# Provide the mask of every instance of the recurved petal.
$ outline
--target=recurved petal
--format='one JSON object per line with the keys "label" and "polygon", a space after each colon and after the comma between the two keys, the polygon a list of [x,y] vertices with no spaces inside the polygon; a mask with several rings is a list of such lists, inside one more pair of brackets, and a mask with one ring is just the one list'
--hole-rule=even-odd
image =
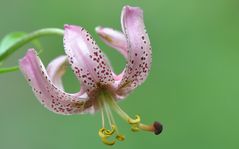
{"label": "recurved petal", "polygon": [[152,58],[151,57],[151,50],[150,41],[147,32],[146,33],[143,17],[143,12],[140,8],[136,7],[125,6],[122,11],[121,22],[122,20],[122,28],[126,37],[126,38],[128,45],[128,62],[124,71],[124,74],[120,83],[119,88],[119,92],[123,93],[128,92],[135,88],[143,82],[147,77],[150,70]]}
{"label": "recurved petal", "polygon": [[89,95],[94,89],[96,89],[98,84],[103,85],[112,85],[114,81],[112,74],[112,71],[104,55],[95,42],[90,34],[83,28],[78,26],[70,25],[65,25],[64,42],[65,47],[65,51],[68,56],[68,59],[73,69],[75,74],[81,82],[84,85],[82,85]]}
{"label": "recurved petal", "polygon": [[54,59],[48,64],[47,69],[47,73],[50,79],[55,86],[62,90],[64,90],[63,84],[62,83],[62,79],[61,79],[64,74],[68,63],[67,58],[67,56],[63,55],[61,56],[60,56]]}
{"label": "recurved petal", "polygon": [[104,42],[111,47],[115,48],[118,51],[125,57],[126,60],[127,58],[127,42],[125,36],[122,32],[109,28],[100,27],[96,27],[96,29],[95,29],[97,33]]}
{"label": "recurved petal", "polygon": [[47,72],[36,52],[34,49],[30,49],[23,58],[19,61],[20,69],[24,75],[27,80],[29,84],[32,88],[34,93],[40,102],[48,109],[56,113],[65,115],[86,112],[84,111],[93,112],[87,110],[92,109],[92,105],[90,100],[86,97],[84,97],[80,93],[72,94],[67,93],[62,90],[54,85],[47,73]]}

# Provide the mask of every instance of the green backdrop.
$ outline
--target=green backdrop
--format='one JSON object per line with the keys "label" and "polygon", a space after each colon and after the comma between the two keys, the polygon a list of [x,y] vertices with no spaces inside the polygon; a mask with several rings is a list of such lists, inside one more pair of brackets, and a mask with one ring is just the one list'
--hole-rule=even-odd
{"label": "green backdrop", "polygon": [[[148,133],[141,132],[135,133],[131,132],[129,126],[117,117],[121,133],[126,134],[126,140],[122,142],[117,142],[113,148],[125,148],[195,149],[234,149],[239,148],[239,107],[239,0],[86,0],[70,0],[66,1],[52,0],[1,0],[0,9],[0,38],[11,31],[25,31],[29,32],[39,28],[52,27],[62,28],[65,23],[80,25],[86,28],[93,36],[101,48],[109,57],[116,72],[120,72],[124,68],[125,62],[122,56],[99,40],[99,38],[94,31],[94,27],[98,25],[109,26],[120,30],[120,15],[122,7],[127,4],[140,7],[144,10],[145,22],[151,41],[153,52],[153,61],[152,70],[146,82],[132,93],[127,99],[119,104],[131,115],[140,114],[144,122],[149,123],[159,119],[164,125],[164,131],[159,137]],[[39,104],[20,72],[15,72],[0,75],[0,149],[60,149],[107,148],[100,140],[98,136],[98,130],[101,126],[100,114],[90,115],[61,116],[48,111]],[[61,37],[53,36],[40,38],[45,51],[40,55],[45,65],[54,57],[64,53]],[[64,78],[65,89],[70,92],[78,91],[80,87],[70,68]],[[18,61],[32,45],[26,45],[5,61],[4,66],[16,65]]]}

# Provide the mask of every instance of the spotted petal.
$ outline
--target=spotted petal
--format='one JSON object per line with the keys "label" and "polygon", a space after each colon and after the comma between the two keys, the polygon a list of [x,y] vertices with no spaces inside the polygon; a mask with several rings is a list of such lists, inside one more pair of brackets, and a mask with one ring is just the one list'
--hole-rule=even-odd
{"label": "spotted petal", "polygon": [[67,60],[67,56],[62,56],[64,55],[60,56],[56,58],[49,63],[47,67],[47,73],[49,77],[52,81],[55,86],[62,90],[64,90],[62,82],[62,79],[61,79],[65,72],[68,62]]}
{"label": "spotted petal", "polygon": [[96,29],[95,29],[97,33],[104,42],[111,47],[115,48],[117,50],[127,59],[127,42],[125,36],[122,32],[109,28],[100,27],[96,27]]}
{"label": "spotted petal", "polygon": [[21,70],[34,92],[34,93],[40,102],[48,109],[56,113],[65,115],[72,114],[81,113],[86,111],[90,112],[89,109],[91,109],[91,101],[82,95],[78,93],[74,94],[70,94],[65,92],[59,88],[54,85],[53,82],[48,75],[40,59],[37,55],[35,50],[34,49],[30,49],[23,58],[19,62]]}
{"label": "spotted petal", "polygon": [[126,93],[132,90],[142,83],[147,77],[150,70],[152,58],[151,57],[151,48],[149,38],[145,29],[145,27],[143,19],[143,12],[140,8],[136,7],[125,6],[122,11],[121,21],[124,34],[125,34],[128,45],[128,62],[121,81],[119,87],[119,92],[122,94]]}
{"label": "spotted petal", "polygon": [[76,26],[70,25],[65,25],[64,42],[65,47],[65,51],[68,56],[68,59],[73,69],[75,74],[81,82],[83,87],[89,94],[94,90],[97,88],[98,84],[105,85],[109,85],[113,84],[114,80],[112,74],[111,68],[110,68],[104,55],[97,45],[95,41],[92,38],[92,37],[84,28]]}

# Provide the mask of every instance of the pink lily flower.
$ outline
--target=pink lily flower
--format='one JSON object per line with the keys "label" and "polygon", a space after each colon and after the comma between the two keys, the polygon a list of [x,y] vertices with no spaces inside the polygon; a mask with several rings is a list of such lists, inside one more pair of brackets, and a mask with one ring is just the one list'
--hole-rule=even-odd
{"label": "pink lily flower", "polygon": [[[97,27],[96,31],[105,43],[119,51],[124,56],[127,61],[125,69],[118,75],[113,72],[107,59],[89,33],[82,27],[71,25],[65,25],[64,40],[64,44],[66,56],[61,56],[53,60],[46,69],[43,65],[35,50],[31,48],[20,61],[20,68],[25,77],[32,88],[35,95],[40,102],[49,110],[58,114],[66,115],[88,113],[94,113],[97,111],[101,111],[102,115],[102,127],[99,131],[99,135],[104,143],[112,146],[116,142],[107,140],[107,138],[115,134],[115,138],[120,141],[124,140],[124,136],[120,134],[112,113],[111,110],[113,110],[121,117],[132,126],[130,130],[134,131],[143,130],[153,132],[157,135],[162,132],[162,125],[157,121],[150,125],[142,124],[139,116],[137,114],[135,119],[132,118],[118,106],[117,101],[124,99],[128,94],[145,81],[149,73],[152,59],[150,41],[146,31],[143,19],[143,12],[140,8],[136,7],[125,6],[122,11],[121,21],[123,33],[109,28]],[[73,70],[81,85],[80,91],[76,93],[66,93],[62,84],[61,78],[69,61]],[[107,130],[106,127],[104,114],[106,113],[111,130]]]}

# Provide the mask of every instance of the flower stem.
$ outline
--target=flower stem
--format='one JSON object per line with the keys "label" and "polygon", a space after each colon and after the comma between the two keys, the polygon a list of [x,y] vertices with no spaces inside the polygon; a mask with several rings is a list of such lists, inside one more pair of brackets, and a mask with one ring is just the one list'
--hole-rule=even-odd
{"label": "flower stem", "polygon": [[40,37],[50,35],[58,35],[63,36],[64,32],[64,30],[56,28],[46,28],[44,29],[37,30],[26,35],[20,39],[14,44],[8,48],[9,49],[5,51],[5,52],[0,55],[0,61],[1,61],[9,56],[19,48],[33,40]]}
{"label": "flower stem", "polygon": [[0,69],[0,74],[3,73],[15,71],[19,69],[17,66],[13,66],[15,67],[3,68]]}

